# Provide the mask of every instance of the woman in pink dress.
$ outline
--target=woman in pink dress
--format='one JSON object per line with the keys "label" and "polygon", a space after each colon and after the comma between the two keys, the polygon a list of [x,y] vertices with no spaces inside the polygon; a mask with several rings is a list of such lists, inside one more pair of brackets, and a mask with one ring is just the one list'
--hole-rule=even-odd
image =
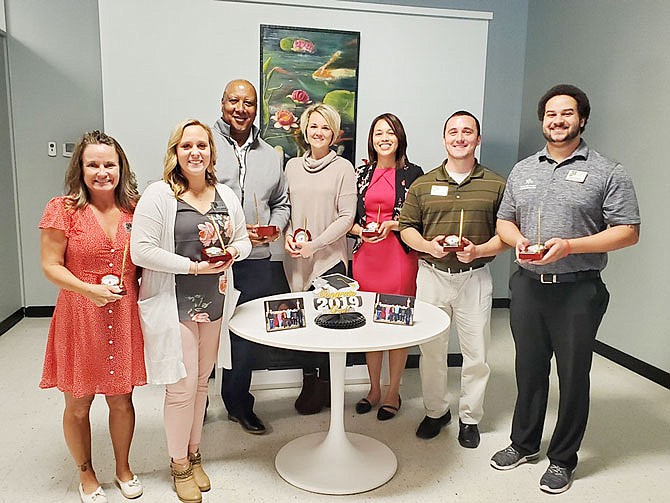
{"label": "woman in pink dress", "polygon": [[41,231],[41,263],[45,276],[60,288],[50,328],[40,388],[56,387],[64,393],[65,403],[63,426],[65,440],[79,470],[79,492],[82,502],[107,502],[92,465],[91,444],[90,407],[96,394],[104,394],[109,410],[109,427],[116,464],[115,481],[126,498],[138,498],[144,489],[130,468],[128,459],[135,421],[132,399],[133,388],[146,383],[142,335],[137,308],[138,284],[136,267],[131,261],[128,247],[134,208],[139,198],[136,182],[125,154],[116,140],[100,131],[85,133],[76,147],[66,172],[65,185],[67,195],[50,200],[39,224]]}
{"label": "woman in pink dress", "polygon": [[[375,118],[369,130],[368,141],[369,163],[356,169],[358,197],[356,220],[350,232],[357,238],[353,256],[353,275],[363,291],[414,296],[416,291],[417,255],[400,240],[398,218],[408,190],[412,182],[424,173],[421,168],[409,162],[406,155],[407,143],[405,131],[399,119],[394,114],[386,113]],[[389,350],[390,383],[382,400],[380,379],[382,363],[382,352],[367,352],[366,359],[370,380],[369,394],[355,405],[358,414],[368,413],[378,402],[382,404],[377,413],[378,420],[393,419],[402,404],[398,389],[407,358],[407,348]],[[365,237],[361,231],[372,223],[376,224],[379,235],[374,237]]]}

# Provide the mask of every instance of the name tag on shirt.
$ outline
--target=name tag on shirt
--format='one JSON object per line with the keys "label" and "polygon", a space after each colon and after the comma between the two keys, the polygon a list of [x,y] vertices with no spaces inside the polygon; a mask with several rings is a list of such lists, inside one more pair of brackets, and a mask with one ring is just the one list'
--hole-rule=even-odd
{"label": "name tag on shirt", "polygon": [[567,181],[571,181],[581,183],[583,183],[587,177],[588,173],[584,171],[574,170],[569,170],[567,175],[566,178]]}
{"label": "name tag on shirt", "polygon": [[434,184],[431,188],[431,195],[434,196],[448,196],[449,186],[435,185]]}

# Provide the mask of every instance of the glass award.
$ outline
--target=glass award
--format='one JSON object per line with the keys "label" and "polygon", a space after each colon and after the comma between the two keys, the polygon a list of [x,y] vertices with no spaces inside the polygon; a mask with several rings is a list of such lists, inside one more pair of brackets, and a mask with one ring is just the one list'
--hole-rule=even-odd
{"label": "glass award", "polygon": [[[214,228],[218,241],[217,243],[203,248],[201,254],[206,261],[213,263],[221,261],[225,262],[232,259],[232,255],[227,251],[220,232],[218,224],[211,214],[209,218]],[[216,202],[212,202],[213,209]]]}
{"label": "glass award", "polygon": [[449,235],[445,237],[442,241],[443,250],[446,252],[455,252],[462,251],[465,246],[462,239],[463,231],[464,215],[464,211],[462,208],[460,214],[459,231],[459,235]]}
{"label": "glass award", "polygon": [[303,243],[311,241],[311,234],[307,228],[307,218],[304,219],[304,224],[303,228],[299,228],[294,230],[293,238],[295,243]]}
{"label": "glass award", "polygon": [[519,251],[518,255],[519,259],[524,260],[541,260],[544,256],[547,250],[542,243],[541,238],[541,209],[538,209],[537,236],[537,244],[531,245],[526,247],[524,251]]}
{"label": "glass award", "polygon": [[122,260],[121,273],[120,275],[112,274],[106,274],[100,278],[100,284],[108,286],[117,286],[119,289],[119,291],[113,293],[120,295],[126,295],[127,291],[124,285],[124,279],[125,267],[127,258],[128,250],[128,242],[126,241],[124,248],[123,256]]}
{"label": "glass award", "polygon": [[372,222],[367,223],[367,225],[362,229],[361,234],[363,237],[370,238],[378,237],[381,235],[380,228],[380,214],[381,206],[379,206],[378,211],[377,220]]}

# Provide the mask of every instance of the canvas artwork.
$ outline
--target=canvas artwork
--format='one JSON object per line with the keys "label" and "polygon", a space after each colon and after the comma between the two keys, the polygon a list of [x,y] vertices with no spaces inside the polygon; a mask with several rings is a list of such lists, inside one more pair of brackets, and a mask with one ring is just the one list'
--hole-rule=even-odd
{"label": "canvas artwork", "polygon": [[307,148],[301,133],[299,121],[301,113],[311,104],[321,102],[332,106],[340,113],[342,124],[333,147],[339,155],[343,156],[355,165],[355,132],[360,32],[354,32],[267,25],[261,25],[260,35],[261,61],[261,135],[271,145],[278,149],[286,159],[302,155]]}

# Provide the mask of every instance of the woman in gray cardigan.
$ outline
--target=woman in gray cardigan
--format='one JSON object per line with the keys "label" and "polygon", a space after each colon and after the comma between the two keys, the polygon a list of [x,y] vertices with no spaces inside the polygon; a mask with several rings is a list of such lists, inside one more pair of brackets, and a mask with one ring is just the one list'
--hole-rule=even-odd
{"label": "woman in gray cardigan", "polygon": [[[242,207],[232,190],[217,182],[214,170],[216,151],[211,131],[208,126],[196,120],[189,120],[179,123],[170,137],[164,163],[163,180],[148,186],[136,208],[131,236],[131,255],[135,264],[144,268],[138,302],[145,343],[145,355],[148,383],[166,384],[164,419],[174,487],[180,500],[189,503],[202,501],[201,493],[210,489],[210,480],[202,468],[199,450],[207,393],[207,380],[217,360],[220,366],[230,366],[230,345],[227,322],[234,309],[238,293],[233,289],[232,262],[246,258],[251,250]],[[203,260],[203,250],[217,247],[228,252],[217,259]]]}

